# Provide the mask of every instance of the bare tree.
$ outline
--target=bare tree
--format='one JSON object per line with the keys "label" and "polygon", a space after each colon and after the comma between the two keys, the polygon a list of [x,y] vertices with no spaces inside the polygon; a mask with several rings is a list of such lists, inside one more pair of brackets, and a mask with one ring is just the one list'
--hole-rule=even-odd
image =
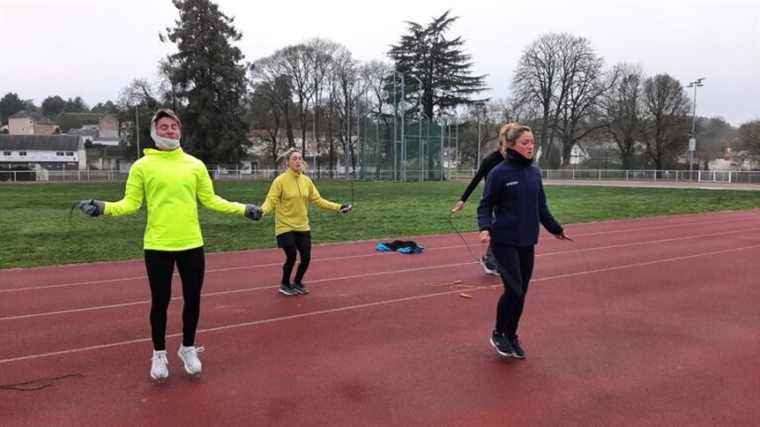
{"label": "bare tree", "polygon": [[743,124],[738,128],[735,140],[735,147],[739,150],[746,151],[750,158],[760,158],[760,120],[753,120]]}
{"label": "bare tree", "polygon": [[[287,80],[282,76],[272,84],[268,82],[260,82],[254,86],[250,101],[250,107],[248,120],[255,143],[265,145],[265,149],[271,162],[273,169],[277,169],[277,161],[282,147],[280,143],[279,136],[283,126],[287,108],[283,109],[283,100],[289,100],[290,94]],[[294,146],[290,143],[289,147]]]}
{"label": "bare tree", "polygon": [[155,109],[160,105],[157,92],[153,84],[146,79],[139,78],[133,80],[129,85],[121,90],[119,98],[119,103],[123,105],[130,105],[147,104],[148,108]]}
{"label": "bare tree", "polygon": [[464,123],[461,129],[461,136],[460,153],[463,162],[471,162],[473,168],[477,168],[481,159],[498,147],[498,135],[501,127],[504,123],[515,121],[515,116],[508,103],[504,101],[490,101],[479,104],[469,106],[463,115]]}
{"label": "bare tree", "polygon": [[710,161],[724,156],[725,150],[729,145],[736,133],[736,129],[733,127],[721,117],[714,117],[710,118],[702,117],[698,117],[696,125],[697,131],[697,135],[696,157],[702,164],[702,168],[706,170]]}
{"label": "bare tree", "polygon": [[603,59],[597,56],[591,47],[589,41],[583,38],[573,38],[568,44],[563,57],[561,96],[564,101],[556,106],[557,110],[556,132],[560,141],[562,165],[569,165],[572,148],[591,133],[605,126],[600,119],[600,99],[616,82],[618,75],[615,69],[605,75],[603,69]]}
{"label": "bare tree", "polygon": [[312,51],[312,47],[302,44],[298,44],[283,48],[274,54],[280,59],[279,63],[282,68],[282,73],[286,75],[290,78],[291,87],[296,100],[296,104],[298,109],[299,125],[301,130],[302,152],[305,158],[307,156],[306,135],[309,104],[314,96],[314,86],[312,80],[312,75],[314,71],[314,67],[313,60],[315,56]]}
{"label": "bare tree", "polygon": [[[360,77],[366,89],[365,93],[366,97],[365,110],[380,127],[381,122],[384,129],[390,128],[391,120],[391,115],[385,114],[384,109],[386,102],[391,96],[388,90],[387,78],[393,69],[391,64],[378,61],[372,61],[361,66],[359,71]],[[393,142],[391,139],[386,139],[384,145],[378,140],[372,155],[379,163],[381,158],[392,158]],[[381,169],[378,164],[376,168],[376,172],[379,179]]]}
{"label": "bare tree", "polygon": [[[587,39],[564,33],[550,33],[541,36],[526,48],[513,75],[513,88],[515,96],[516,111],[537,113],[536,124],[542,161],[550,167],[555,168],[568,163],[573,146],[589,134],[603,126],[594,118],[598,113],[599,97],[608,90],[612,80],[604,80],[603,59],[597,56]],[[555,136],[560,144],[555,145]]]}
{"label": "bare tree", "polygon": [[309,61],[313,67],[311,75],[311,84],[313,85],[312,120],[312,135],[316,142],[316,153],[315,158],[317,173],[319,177],[321,167],[320,158],[322,150],[321,143],[319,139],[320,128],[319,115],[320,109],[324,109],[327,101],[324,97],[324,92],[332,65],[335,52],[343,47],[335,42],[319,38],[315,38],[306,43],[309,48],[308,52],[311,56]]}
{"label": "bare tree", "polygon": [[288,147],[294,147],[295,143],[293,125],[293,110],[292,99],[291,80],[289,76],[283,72],[283,68],[281,64],[282,57],[276,54],[257,60],[250,67],[250,79],[253,85],[254,90],[259,89],[266,97],[267,102],[274,106],[281,114],[281,119],[284,126],[288,143]]}
{"label": "bare tree", "polygon": [[639,66],[627,64],[619,64],[615,67],[618,75],[614,82],[611,82],[611,89],[602,97],[601,106],[603,120],[608,134],[617,145],[623,169],[631,169],[636,152],[637,143],[642,137],[643,114],[642,87],[644,78],[642,70]]}
{"label": "bare tree", "polygon": [[681,84],[676,80],[667,74],[659,74],[646,80],[644,84],[644,105],[647,118],[644,131],[647,153],[657,169],[663,169],[666,165],[669,166],[677,156],[683,152],[687,144],[689,100]]}
{"label": "bare tree", "polygon": [[349,161],[355,166],[355,158],[352,137],[352,118],[355,112],[356,100],[356,94],[359,90],[359,71],[358,62],[352,57],[351,52],[344,48],[340,48],[335,53],[333,60],[333,67],[332,74],[336,84],[335,99],[340,105],[339,113],[340,123],[338,130],[339,139],[341,140],[344,155],[347,155],[345,163],[347,169]]}
{"label": "bare tree", "polygon": [[534,126],[538,137],[538,144],[542,159],[550,159],[553,151],[551,145],[554,138],[554,131],[557,118],[557,112],[556,105],[562,102],[558,89],[561,85],[562,67],[561,59],[562,55],[562,50],[566,40],[573,36],[566,34],[550,33],[541,36],[525,49],[514,72],[512,85],[514,94],[514,102],[519,109],[537,112],[537,126]]}

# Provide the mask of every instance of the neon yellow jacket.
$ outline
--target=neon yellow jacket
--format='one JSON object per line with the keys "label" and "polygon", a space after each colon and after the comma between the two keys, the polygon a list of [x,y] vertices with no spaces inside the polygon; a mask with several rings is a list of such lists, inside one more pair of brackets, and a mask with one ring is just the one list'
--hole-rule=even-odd
{"label": "neon yellow jacket", "polygon": [[290,168],[278,176],[271,185],[265,201],[261,208],[265,216],[275,210],[275,236],[291,231],[309,231],[308,204],[310,202],[323,209],[336,211],[340,210],[341,205],[324,199],[320,195],[316,187],[308,176],[295,172]]}
{"label": "neon yellow jacket", "polygon": [[144,237],[144,249],[171,251],[180,251],[200,247],[204,245],[199,222],[197,201],[207,208],[222,213],[243,215],[245,211],[245,204],[230,202],[214,194],[212,182],[204,163],[179,149],[170,151],[162,151],[154,149],[144,149],[144,156],[132,165],[126,182],[124,198],[117,202],[106,202],[104,214],[110,216],[122,216],[136,213],[143,204],[143,199],[147,199],[147,224]]}

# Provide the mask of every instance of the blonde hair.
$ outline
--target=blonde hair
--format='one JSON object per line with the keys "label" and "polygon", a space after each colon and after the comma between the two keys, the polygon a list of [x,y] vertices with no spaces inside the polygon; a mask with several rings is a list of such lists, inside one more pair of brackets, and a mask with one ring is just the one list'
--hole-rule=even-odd
{"label": "blonde hair", "polygon": [[509,145],[513,145],[519,137],[523,134],[527,132],[532,132],[532,129],[529,127],[521,124],[517,122],[513,122],[503,125],[499,133],[499,139],[500,143],[506,143]]}
{"label": "blonde hair", "polygon": [[504,124],[501,128],[499,132],[499,142],[502,143],[508,141],[506,137],[509,132],[513,129],[521,126],[519,123],[515,122],[509,122],[511,123]]}
{"label": "blonde hair", "polygon": [[302,153],[294,147],[290,147],[277,158],[277,162],[282,161],[284,162],[284,167],[286,170],[289,166],[288,163],[293,153],[297,153],[301,154],[302,158],[303,170],[304,174],[308,169],[308,164],[303,157]]}

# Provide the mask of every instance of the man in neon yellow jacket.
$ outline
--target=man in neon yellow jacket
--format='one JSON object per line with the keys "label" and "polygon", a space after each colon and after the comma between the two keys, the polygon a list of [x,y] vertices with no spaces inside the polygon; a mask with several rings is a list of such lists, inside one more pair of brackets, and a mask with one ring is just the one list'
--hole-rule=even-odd
{"label": "man in neon yellow jacket", "polygon": [[[288,296],[309,293],[308,289],[304,285],[302,280],[309,265],[310,259],[311,242],[310,227],[308,215],[308,204],[313,203],[320,208],[348,214],[351,210],[351,205],[342,205],[323,199],[309,177],[303,174],[304,164],[301,153],[297,151],[292,151],[286,154],[287,166],[286,171],[277,177],[271,185],[265,201],[260,208],[264,216],[275,210],[275,231],[278,247],[282,248],[286,256],[286,260],[284,264],[281,285],[279,292]],[[300,262],[293,283],[289,281],[295,262],[297,253],[300,253]]]}
{"label": "man in neon yellow jacket", "polygon": [[244,215],[252,219],[259,219],[262,213],[257,206],[230,202],[216,195],[207,170],[203,162],[183,152],[179,144],[181,136],[181,121],[172,110],[160,109],[151,120],[151,135],[157,149],[144,149],[144,156],[132,165],[126,184],[124,198],[117,202],[104,202],[96,200],[79,201],[79,207],[87,216],[122,216],[136,213],[145,202],[147,206],[147,224],[144,237],[145,260],[152,297],[150,320],[154,347],[150,375],[155,380],[163,380],[169,376],[165,339],[168,306],[171,299],[171,283],[175,262],[182,280],[183,294],[183,341],[177,353],[188,374],[199,375],[203,367],[197,354],[204,348],[195,346],[195,337],[200,311],[200,296],[205,270],[204,246],[198,215],[198,200],[206,208],[222,213]]}

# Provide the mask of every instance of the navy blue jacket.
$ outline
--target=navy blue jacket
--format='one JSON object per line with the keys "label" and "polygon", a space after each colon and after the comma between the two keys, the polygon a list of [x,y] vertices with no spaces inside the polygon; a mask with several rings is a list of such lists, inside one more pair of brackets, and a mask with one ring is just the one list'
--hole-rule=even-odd
{"label": "navy blue jacket", "polygon": [[480,230],[490,230],[492,243],[513,246],[533,246],[538,242],[539,222],[552,234],[560,234],[563,230],[560,224],[553,218],[547,206],[540,170],[532,164],[532,160],[524,157],[514,150],[508,149],[506,159],[489,173],[483,195],[478,210],[478,221]]}

